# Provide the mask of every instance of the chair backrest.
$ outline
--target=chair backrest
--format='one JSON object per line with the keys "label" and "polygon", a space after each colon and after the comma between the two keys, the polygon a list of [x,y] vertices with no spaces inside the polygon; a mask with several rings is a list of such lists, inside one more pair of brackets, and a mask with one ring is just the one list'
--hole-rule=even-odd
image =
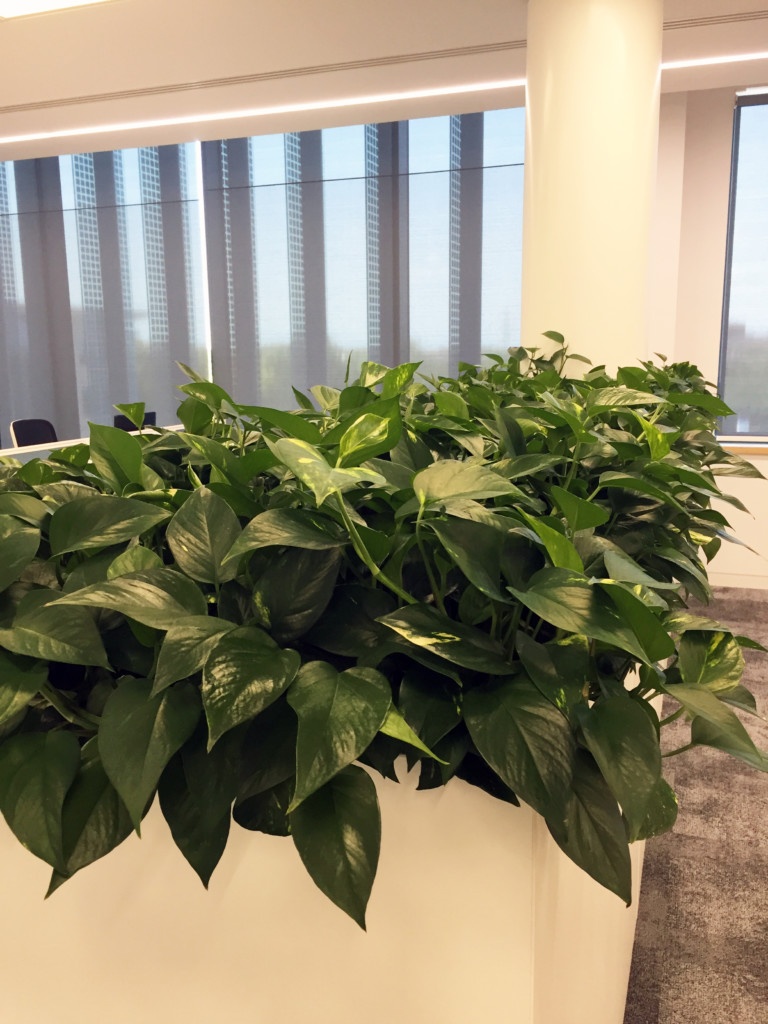
{"label": "chair backrest", "polygon": [[[135,425],[124,414],[115,414],[113,421],[115,427],[127,431],[132,431],[136,429]],[[144,413],[143,426],[152,426],[156,425],[156,413],[151,411]]]}
{"label": "chair backrest", "polygon": [[13,420],[10,425],[11,439],[15,447],[22,447],[32,445],[49,443],[59,441],[54,426],[48,420],[31,418]]}

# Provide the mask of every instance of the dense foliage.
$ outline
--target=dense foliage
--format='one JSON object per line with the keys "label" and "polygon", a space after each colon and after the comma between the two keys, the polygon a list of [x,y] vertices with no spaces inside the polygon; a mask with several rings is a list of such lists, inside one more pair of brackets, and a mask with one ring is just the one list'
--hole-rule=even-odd
{"label": "dense foliage", "polygon": [[[691,722],[691,743],[712,745],[766,771],[768,763],[732,709],[755,712],[754,698],[740,683],[746,639],[685,608],[688,596],[708,600],[705,565],[727,534],[714,475],[758,472],[716,444],[713,419],[728,411],[691,364],[625,366],[612,378],[600,366],[579,379],[565,375],[566,350],[544,359],[518,348],[480,368],[462,364],[457,378],[419,382],[413,363],[391,369],[369,362],[345,389],[317,386],[295,412],[236,404],[221,388],[192,374],[179,413],[184,430],[151,430],[135,435],[93,424],[89,441],[23,464],[6,459],[0,467],[0,808],[19,841],[53,868],[50,892],[138,829],[156,793],[175,842],[206,885],[224,849],[232,819],[243,828],[291,837],[318,887],[362,926],[379,855],[380,821],[371,768],[396,781],[395,760],[405,753],[424,790],[460,778],[513,805],[522,799],[544,817],[557,844],[584,870],[628,902],[631,894],[628,842],[663,832],[674,824],[677,800],[662,775],[661,725],[650,699],[668,693]],[[143,405],[119,407],[141,424]]]}

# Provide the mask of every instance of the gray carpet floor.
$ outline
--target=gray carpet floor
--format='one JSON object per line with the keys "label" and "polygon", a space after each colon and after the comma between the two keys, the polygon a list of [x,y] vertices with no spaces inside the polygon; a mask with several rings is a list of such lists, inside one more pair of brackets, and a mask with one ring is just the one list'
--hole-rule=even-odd
{"label": "gray carpet floor", "polygon": [[[647,843],[637,928],[624,1024],[768,1024],[768,776],[725,754],[705,748],[696,748],[664,761],[665,776],[677,792],[680,810],[674,830]],[[768,646],[768,591],[716,588],[714,601],[705,613]],[[748,650],[744,683],[756,695],[759,713],[768,716],[768,655]],[[688,742],[687,726],[677,721],[664,728],[664,749],[673,749]],[[761,749],[768,749],[768,722],[743,714],[749,733]],[[676,707],[668,700],[665,715]]]}

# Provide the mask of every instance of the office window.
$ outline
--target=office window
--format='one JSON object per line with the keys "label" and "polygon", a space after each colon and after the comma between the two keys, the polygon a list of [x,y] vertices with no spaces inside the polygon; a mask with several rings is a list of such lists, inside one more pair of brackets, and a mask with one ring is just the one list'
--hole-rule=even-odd
{"label": "office window", "polygon": [[735,114],[733,161],[719,390],[736,415],[723,419],[722,432],[726,435],[768,437],[768,401],[765,384],[768,374],[768,96],[740,97]]}
{"label": "office window", "polygon": [[180,145],[84,154],[0,164],[0,435],[11,418],[39,416],[53,421],[61,438],[85,434],[88,421],[110,422],[115,402],[144,400],[162,422],[174,422],[180,374],[175,359],[213,376],[241,402],[294,407],[293,384],[304,390],[316,383],[342,384],[348,359],[354,370],[365,357],[389,364],[420,359],[427,374],[454,373],[460,361],[479,362],[482,349],[502,350],[519,343],[520,270],[524,122],[522,109]]}

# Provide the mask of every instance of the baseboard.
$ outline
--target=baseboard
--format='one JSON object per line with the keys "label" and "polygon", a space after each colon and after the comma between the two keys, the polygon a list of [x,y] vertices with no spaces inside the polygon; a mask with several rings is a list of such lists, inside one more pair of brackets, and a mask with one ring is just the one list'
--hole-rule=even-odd
{"label": "baseboard", "polygon": [[709,579],[712,586],[721,587],[730,587],[760,589],[768,589],[768,575],[729,573],[715,572],[709,572]]}

